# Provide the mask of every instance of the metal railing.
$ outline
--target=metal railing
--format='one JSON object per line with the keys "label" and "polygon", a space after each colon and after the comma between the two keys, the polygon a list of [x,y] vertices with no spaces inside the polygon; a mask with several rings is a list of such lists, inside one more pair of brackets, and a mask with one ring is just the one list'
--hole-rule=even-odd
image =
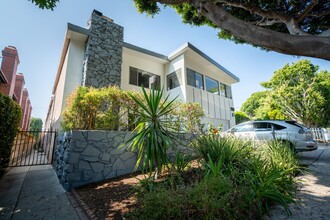
{"label": "metal railing", "polygon": [[56,137],[56,131],[51,130],[47,131],[19,131],[15,139],[14,144],[12,148],[10,161],[8,166],[26,166],[39,165],[52,164],[53,160],[54,149]]}
{"label": "metal railing", "polygon": [[310,130],[312,131],[314,139],[317,141],[326,143],[330,142],[330,129],[320,128],[311,128]]}

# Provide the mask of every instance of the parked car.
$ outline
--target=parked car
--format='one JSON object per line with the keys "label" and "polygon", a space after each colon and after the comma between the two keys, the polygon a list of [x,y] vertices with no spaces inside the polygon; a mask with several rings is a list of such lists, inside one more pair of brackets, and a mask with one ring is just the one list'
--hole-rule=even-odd
{"label": "parked car", "polygon": [[235,135],[235,136],[249,139],[257,141],[263,141],[270,140],[274,139],[282,141],[286,143],[290,146],[294,147],[295,151],[310,151],[318,149],[318,143],[313,138],[312,132],[305,126],[300,124],[295,121],[269,120],[260,120],[258,121],[250,121],[239,124],[228,130],[224,133]]}

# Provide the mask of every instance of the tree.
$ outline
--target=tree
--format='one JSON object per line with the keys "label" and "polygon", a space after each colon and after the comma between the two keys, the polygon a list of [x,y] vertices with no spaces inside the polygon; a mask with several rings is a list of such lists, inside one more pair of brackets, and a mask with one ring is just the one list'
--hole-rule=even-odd
{"label": "tree", "polygon": [[263,105],[267,96],[269,92],[267,91],[260,91],[252,94],[242,105],[240,110],[245,113],[250,117],[256,117],[256,113],[257,109]]}
{"label": "tree", "polygon": [[44,9],[49,9],[53,10],[56,6],[56,4],[60,1],[58,0],[28,0],[30,1],[39,7],[39,8]]}
{"label": "tree", "polygon": [[318,126],[325,127],[329,126],[330,118],[330,73],[326,71],[322,71],[318,72],[318,66],[314,66],[309,60],[301,60],[291,65],[287,64],[281,69],[275,72],[270,81],[261,83],[261,85],[268,89],[272,98],[277,104],[283,114],[292,119],[311,127],[316,127]]}
{"label": "tree", "polygon": [[245,112],[239,111],[235,111],[237,112],[234,112],[236,124],[239,124],[250,120],[250,118]]}
{"label": "tree", "polygon": [[33,131],[41,131],[42,129],[43,122],[41,118],[33,118],[32,116],[30,123],[30,127],[29,129]]}
{"label": "tree", "polygon": [[[329,0],[308,0],[304,1],[292,0],[274,0],[270,1],[266,0],[134,0],[136,6],[139,12],[154,15],[160,12],[160,4],[172,7],[180,14],[184,23],[200,26],[207,25],[213,28],[219,29],[219,37],[225,39],[231,40],[237,43],[248,43],[269,50],[291,55],[308,56],[330,60],[330,5]],[[53,9],[59,0],[31,0],[41,8]]]}
{"label": "tree", "polygon": [[286,54],[294,55],[315,57],[330,60],[330,4],[328,0],[308,0],[304,1],[288,0],[267,1],[265,0],[134,0],[139,12],[144,12],[148,14],[153,15],[160,12],[159,3],[172,6],[182,16],[183,22],[195,25],[207,25],[215,28],[219,28],[219,37],[225,39],[232,40],[238,43],[248,43],[269,50],[275,51]]}

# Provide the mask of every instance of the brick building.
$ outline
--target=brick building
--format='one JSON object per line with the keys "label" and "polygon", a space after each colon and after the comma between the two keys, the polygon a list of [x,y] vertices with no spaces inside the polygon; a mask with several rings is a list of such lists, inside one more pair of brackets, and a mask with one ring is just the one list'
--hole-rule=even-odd
{"label": "brick building", "polygon": [[22,110],[22,117],[20,126],[23,130],[27,130],[29,127],[32,108],[31,102],[29,98],[29,94],[27,89],[25,88],[25,84],[24,75],[21,73],[17,73],[17,69],[20,62],[18,52],[16,48],[12,46],[7,46],[2,51],[2,60],[0,70],[0,93],[11,97],[21,106]]}

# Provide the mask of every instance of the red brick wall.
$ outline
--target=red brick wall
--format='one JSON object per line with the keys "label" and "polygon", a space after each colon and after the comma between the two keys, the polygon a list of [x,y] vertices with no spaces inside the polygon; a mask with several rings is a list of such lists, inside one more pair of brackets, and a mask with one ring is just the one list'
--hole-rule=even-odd
{"label": "red brick wall", "polygon": [[14,93],[16,95],[17,99],[17,102],[20,106],[22,103],[22,99],[24,84],[25,84],[24,80],[24,76],[21,74],[17,74],[16,77]]}
{"label": "red brick wall", "polygon": [[9,46],[2,51],[2,61],[1,68],[4,74],[8,81],[8,83],[6,84],[1,84],[0,89],[0,93],[13,97],[15,85],[16,76],[17,68],[19,61],[18,53],[15,47]]}

